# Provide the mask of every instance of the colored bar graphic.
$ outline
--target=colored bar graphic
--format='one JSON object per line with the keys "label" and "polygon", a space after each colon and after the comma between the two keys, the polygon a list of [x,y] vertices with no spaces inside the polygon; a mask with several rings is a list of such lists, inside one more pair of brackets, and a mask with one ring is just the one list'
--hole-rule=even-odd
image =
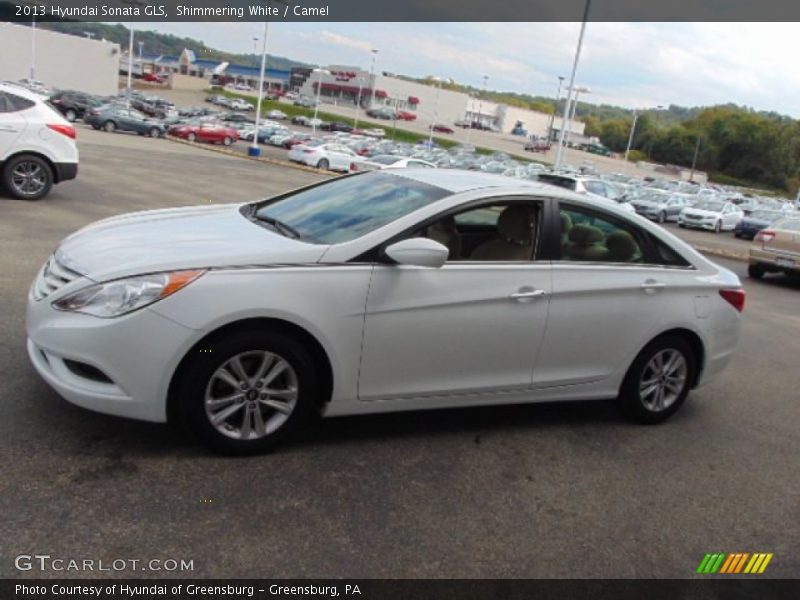
{"label": "colored bar graphic", "polygon": [[747,574],[754,572],[753,569],[756,565],[762,555],[758,553],[754,553],[751,558],[744,570],[744,573]]}
{"label": "colored bar graphic", "polygon": [[697,573],[708,574],[759,574],[763,573],[774,555],[771,553],[754,553],[738,552],[729,554],[723,553],[707,553],[696,570]]}
{"label": "colored bar graphic", "polygon": [[768,553],[765,557],[759,568],[758,573],[760,574],[764,572],[767,566],[771,560],[773,556],[773,553]]}
{"label": "colored bar graphic", "polygon": [[722,566],[720,573],[727,573],[736,556],[735,554],[730,554],[727,559]]}
{"label": "colored bar graphic", "polygon": [[696,573],[704,573],[707,565],[711,558],[711,554],[707,553],[701,562],[698,568],[697,569]]}
{"label": "colored bar graphic", "polygon": [[746,561],[749,557],[749,553],[743,553],[736,567],[735,571],[731,571],[736,573],[740,573],[743,568]]}
{"label": "colored bar graphic", "polygon": [[725,557],[725,553],[719,553],[719,555],[716,561],[712,567],[710,571],[712,574],[717,572],[721,565]]}

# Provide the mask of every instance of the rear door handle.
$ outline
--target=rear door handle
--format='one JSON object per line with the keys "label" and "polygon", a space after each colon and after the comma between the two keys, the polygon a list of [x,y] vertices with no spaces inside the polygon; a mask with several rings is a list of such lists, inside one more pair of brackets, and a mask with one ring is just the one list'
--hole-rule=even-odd
{"label": "rear door handle", "polygon": [[539,289],[533,290],[519,291],[511,294],[510,298],[517,300],[521,300],[534,298],[541,297],[546,295],[546,291]]}

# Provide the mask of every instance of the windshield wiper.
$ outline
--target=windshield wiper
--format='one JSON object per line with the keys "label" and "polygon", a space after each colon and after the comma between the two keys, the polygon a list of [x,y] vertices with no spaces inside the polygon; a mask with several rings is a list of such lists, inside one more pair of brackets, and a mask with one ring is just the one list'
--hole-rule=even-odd
{"label": "windshield wiper", "polygon": [[289,237],[295,239],[300,239],[302,236],[298,231],[291,226],[275,218],[255,213],[252,217],[271,226],[277,231],[286,237]]}

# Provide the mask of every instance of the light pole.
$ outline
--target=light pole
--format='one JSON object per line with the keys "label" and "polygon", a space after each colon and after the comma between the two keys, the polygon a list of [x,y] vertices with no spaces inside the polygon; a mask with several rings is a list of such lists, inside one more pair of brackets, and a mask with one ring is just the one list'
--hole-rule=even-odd
{"label": "light pole", "polygon": [[30,78],[32,81],[35,80],[35,70],[36,48],[35,38],[36,32],[36,20],[34,15],[32,18],[31,41],[31,55],[30,74]]}
{"label": "light pole", "polygon": [[[255,130],[252,144],[248,151],[248,156],[260,156],[260,149],[258,145],[258,140],[260,128],[261,109],[263,100],[265,68],[266,64],[266,53],[269,25],[269,21],[265,21],[262,39],[262,52],[260,70],[258,96],[256,111]],[[255,41],[259,38],[253,38]]]}
{"label": "light pole", "polygon": [[[477,122],[478,120],[479,125],[482,124],[482,106],[483,96],[485,92],[488,79],[488,76],[483,76],[482,78],[483,82],[481,94],[479,102],[478,113],[478,117]],[[470,122],[470,129],[472,125]]]}
{"label": "light pole", "polygon": [[257,37],[252,37],[253,45],[254,63],[255,61],[257,65],[257,45],[259,38]]}
{"label": "light pole", "polygon": [[432,78],[438,83],[436,92],[433,116],[433,120],[430,126],[429,143],[429,147],[433,145],[433,139],[434,127],[436,124],[438,116],[438,108],[439,96],[441,89],[441,85],[442,79],[438,77]]}
{"label": "light pole", "polygon": [[591,89],[587,87],[579,86],[575,88],[575,94],[572,105],[572,109],[569,116],[568,129],[565,136],[563,137],[564,141],[564,146],[562,156],[562,158],[565,157],[568,148],[571,131],[575,118],[580,93],[590,93]]}
{"label": "light pole", "polygon": [[361,99],[363,83],[363,78],[360,74],[357,79],[359,84],[358,88],[358,92],[355,112],[354,125],[354,129],[358,129],[358,124],[359,114]]}
{"label": "light pole", "polygon": [[144,42],[142,41],[138,41],[137,44],[138,44],[139,54],[139,59],[141,63],[143,56],[143,48]]}
{"label": "light pole", "polygon": [[133,55],[134,31],[133,22],[129,22],[129,49],[127,83],[127,91],[128,105],[130,105],[130,100],[132,88]]}
{"label": "light pole", "polygon": [[629,136],[624,157],[624,161],[627,167],[629,153],[631,148],[632,143],[638,118],[638,113],[634,108],[633,115],[633,119]]}
{"label": "light pole", "polygon": [[567,97],[567,101],[564,109],[555,164],[555,168],[559,167],[561,162],[567,124],[567,120],[569,115],[572,93],[574,89],[576,73],[580,59],[581,50],[590,8],[591,0],[586,0],[586,3],[573,65],[571,73]]}
{"label": "light pole", "polygon": [[[467,114],[465,117],[466,124],[468,125],[466,135],[466,143],[469,144],[471,135],[472,125],[471,127],[472,119],[472,112],[474,109],[474,95],[469,93],[468,98],[468,107]],[[467,119],[466,116],[469,115],[469,119]]]}
{"label": "light pole", "polygon": [[560,99],[560,94],[562,85],[565,78],[562,76],[558,76],[559,84],[558,82],[557,94],[555,100],[555,106],[554,111],[551,117],[548,129],[548,144],[552,139],[552,135],[555,117],[558,110],[558,103]]}
{"label": "light pole", "polygon": [[371,49],[372,59],[370,71],[370,75],[369,86],[370,90],[369,99],[369,107],[371,107],[374,99],[375,87],[375,68],[377,55],[379,51],[378,49]]}
{"label": "light pole", "polygon": [[322,76],[324,74],[329,74],[331,73],[327,70],[320,67],[313,70],[318,74],[317,89],[317,95],[315,104],[314,115],[312,123],[312,135],[316,135],[316,130],[318,111],[321,96]]}
{"label": "light pole", "polygon": [[701,136],[698,134],[694,152],[691,169],[689,181],[692,182],[694,181],[694,176],[700,145],[701,140]]}

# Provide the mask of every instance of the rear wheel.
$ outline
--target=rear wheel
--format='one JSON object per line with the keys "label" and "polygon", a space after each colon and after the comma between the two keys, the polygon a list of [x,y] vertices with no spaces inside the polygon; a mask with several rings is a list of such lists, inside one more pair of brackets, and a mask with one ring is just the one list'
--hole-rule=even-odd
{"label": "rear wheel", "polygon": [[319,169],[326,170],[329,168],[329,161],[326,159],[321,159],[317,164],[317,168]]}
{"label": "rear wheel", "polygon": [[155,138],[156,138],[160,137],[161,133],[159,129],[154,127],[150,129],[149,133],[150,137]]}
{"label": "rear wheel", "polygon": [[71,109],[68,109],[65,113],[65,118],[70,122],[75,122],[77,118],[77,114],[75,110]]}
{"label": "rear wheel", "polygon": [[194,433],[208,448],[224,454],[245,455],[267,451],[296,432],[307,420],[315,405],[317,389],[313,360],[304,346],[289,335],[278,332],[239,331],[198,350],[185,371],[179,388],[181,408],[184,418]]}
{"label": "rear wheel", "polygon": [[748,267],[748,277],[755,279],[761,279],[765,275],[765,271],[763,267],[757,264],[750,264]]}
{"label": "rear wheel", "polygon": [[232,138],[228,136],[226,136],[223,138],[223,142],[222,142],[224,146],[230,146],[233,142]]}
{"label": "rear wheel", "polygon": [[116,128],[116,124],[112,121],[106,121],[103,126],[104,130],[109,133],[114,132]]}
{"label": "rear wheel", "polygon": [[196,134],[192,132],[191,132],[187,135],[186,139],[190,142],[195,142],[196,140]]}
{"label": "rear wheel", "polygon": [[714,232],[716,233],[720,233],[722,230],[722,223],[719,219],[715,224],[714,228]]}
{"label": "rear wheel", "polygon": [[634,361],[624,379],[618,400],[618,405],[627,416],[641,423],[652,424],[665,420],[677,411],[688,396],[696,371],[696,358],[690,344],[683,337],[668,335],[656,339],[643,349]]}
{"label": "rear wheel", "polygon": [[658,223],[662,224],[666,222],[666,215],[665,211],[661,211],[658,215]]}
{"label": "rear wheel", "polygon": [[53,182],[53,173],[48,163],[40,157],[29,155],[22,155],[7,161],[2,172],[3,185],[13,198],[25,200],[37,200],[45,196],[51,189]]}
{"label": "rear wheel", "polygon": [[678,225],[681,228],[686,228],[686,225],[683,223],[679,222]]}

